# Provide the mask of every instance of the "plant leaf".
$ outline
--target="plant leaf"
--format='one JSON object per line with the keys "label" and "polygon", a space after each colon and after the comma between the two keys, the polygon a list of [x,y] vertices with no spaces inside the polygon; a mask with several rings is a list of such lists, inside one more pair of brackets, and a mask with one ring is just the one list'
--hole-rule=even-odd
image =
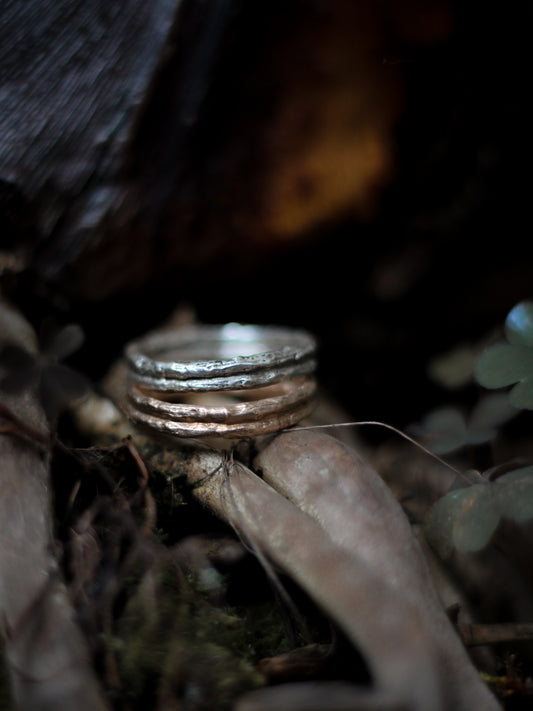
{"label": "plant leaf", "polygon": [[456,519],[453,525],[453,541],[458,552],[470,553],[479,551],[486,547],[498,525],[501,517],[497,499],[493,492],[493,485],[487,484],[482,484],[471,487],[471,498],[465,497],[462,502],[462,507],[457,513]]}
{"label": "plant leaf", "polygon": [[63,360],[80,348],[83,343],[85,338],[84,333],[80,326],[76,324],[69,324],[50,336],[47,343],[42,345],[47,357],[55,358],[59,360]]}
{"label": "plant leaf", "polygon": [[527,466],[518,468],[501,475],[497,481],[506,483],[525,480],[528,480],[533,477],[533,465],[529,465]]}
{"label": "plant leaf", "polygon": [[498,388],[507,386],[517,382],[529,375],[533,375],[533,347],[505,344],[496,344],[482,353],[475,367],[475,376],[480,384],[488,388]]}
{"label": "plant leaf", "polygon": [[498,508],[501,516],[515,521],[521,523],[533,519],[533,477],[528,480],[520,481],[507,484],[495,483]]}
{"label": "plant leaf", "polygon": [[485,488],[485,483],[453,490],[435,502],[428,512],[424,524],[424,530],[428,541],[434,550],[443,558],[448,558],[453,552],[455,548],[455,539],[454,530],[456,522],[463,510],[470,508],[477,497],[481,495]]}
{"label": "plant leaf", "polygon": [[39,394],[42,406],[50,419],[54,418],[69,405],[86,394],[90,386],[88,379],[81,374],[61,364],[57,364],[48,367],[42,371],[40,382],[40,392]]}
{"label": "plant leaf", "polygon": [[463,446],[465,443],[467,435],[467,427],[465,419],[462,413],[457,408],[451,407],[443,407],[430,412],[423,420],[421,424],[421,429],[426,440],[426,445],[429,449],[437,454],[445,454],[453,451]]}
{"label": "plant leaf", "polygon": [[509,395],[509,403],[516,408],[533,410],[533,374],[521,380],[518,384],[514,386]]}
{"label": "plant leaf", "polygon": [[10,395],[18,394],[26,390],[30,390],[38,385],[40,373],[37,368],[14,372],[3,377],[0,381],[0,391]]}
{"label": "plant leaf", "polygon": [[430,377],[439,384],[449,389],[458,389],[470,383],[472,379],[474,367],[478,353],[471,345],[459,345],[454,349],[435,358],[428,364],[428,372]]}
{"label": "plant leaf", "polygon": [[429,510],[424,523],[424,529],[428,542],[443,559],[449,557],[454,549],[463,553],[472,553],[482,550],[490,541],[502,517],[521,523],[533,520],[533,465],[516,469],[503,475],[494,483],[476,484],[451,491],[436,502]]}
{"label": "plant leaf", "polygon": [[528,466],[519,468],[501,476],[495,484],[499,507],[502,516],[513,520],[519,523],[533,519],[533,466]]}
{"label": "plant leaf", "polygon": [[471,412],[468,424],[468,433],[467,440],[468,444],[478,444],[486,442],[492,439],[497,434],[497,428],[505,423],[517,415],[516,409],[510,405],[507,393],[491,393],[480,399]]}
{"label": "plant leaf", "polygon": [[506,318],[505,325],[505,330],[507,338],[511,344],[533,347],[533,301],[524,301],[517,304],[509,313]]}
{"label": "plant leaf", "polygon": [[30,354],[25,350],[15,345],[7,344],[0,349],[0,366],[7,371],[20,370],[32,367],[35,362],[35,357]]}

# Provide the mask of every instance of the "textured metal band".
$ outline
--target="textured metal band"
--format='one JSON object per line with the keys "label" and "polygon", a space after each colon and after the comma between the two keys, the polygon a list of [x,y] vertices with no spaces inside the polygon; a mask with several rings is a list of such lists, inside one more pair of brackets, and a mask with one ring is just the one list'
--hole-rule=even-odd
{"label": "textured metal band", "polygon": [[[317,344],[311,335],[303,331],[271,326],[259,326],[230,323],[222,326],[202,325],[192,325],[173,330],[153,332],[138,340],[133,341],[125,348],[125,356],[131,372],[137,380],[139,376],[153,380],[183,380],[192,383],[195,390],[197,380],[241,376],[247,382],[246,376],[260,371],[279,372],[279,377],[286,377],[294,367],[299,375],[303,370],[297,367],[313,357]],[[240,387],[251,387],[247,384]]]}
{"label": "textured metal band", "polygon": [[257,420],[242,422],[193,422],[177,421],[165,419],[139,411],[128,402],[122,402],[122,408],[133,422],[147,426],[162,433],[182,437],[192,438],[208,436],[231,438],[250,437],[255,437],[275,432],[298,423],[312,412],[314,406],[312,401],[306,401],[292,410]]}
{"label": "textured metal band", "polygon": [[[303,331],[271,326],[256,326],[232,323],[222,326],[196,325],[152,333],[127,345],[125,351],[124,395],[120,399],[121,407],[132,421],[164,433],[182,437],[216,436],[230,438],[253,437],[274,432],[297,423],[312,411],[316,384],[314,377],[316,343],[312,336]],[[226,393],[214,403],[201,403],[206,393]]]}
{"label": "textured metal band", "polygon": [[[244,422],[251,422],[283,414],[310,401],[316,390],[316,382],[314,378],[307,376],[281,382],[271,387],[258,390],[247,390],[245,396],[249,399],[217,405],[203,405],[196,402],[170,402],[147,395],[134,384],[128,389],[128,398],[132,406],[139,411],[164,419],[182,422],[223,422],[227,423]],[[242,397],[243,392],[234,395]]]}
{"label": "textured metal band", "polygon": [[175,393],[221,391],[229,391],[264,387],[278,382],[288,378],[292,378],[313,373],[316,367],[316,360],[308,359],[302,362],[291,364],[284,367],[259,368],[258,370],[224,376],[198,378],[185,380],[179,379],[151,377],[139,374],[130,370],[129,375],[130,380],[138,385],[148,393],[165,393],[170,394]]}

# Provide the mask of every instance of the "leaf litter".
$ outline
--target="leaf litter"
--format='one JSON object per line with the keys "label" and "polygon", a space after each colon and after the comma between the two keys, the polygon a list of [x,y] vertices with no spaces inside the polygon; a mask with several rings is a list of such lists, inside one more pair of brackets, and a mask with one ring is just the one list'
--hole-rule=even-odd
{"label": "leaf litter", "polygon": [[[382,480],[352,449],[323,434],[294,432],[237,452],[173,443],[130,428],[115,411],[112,426],[96,435],[89,417],[80,431],[91,446],[56,446],[51,464],[54,492],[56,537],[62,548],[61,569],[107,703],[114,709],[215,709],[257,710],[290,703],[291,710],[344,708],[423,709],[500,708],[480,678],[434,592],[422,553],[397,501]],[[294,463],[307,458],[307,473],[329,469],[328,478],[304,478]],[[504,487],[528,485],[525,472],[494,481]],[[527,508],[514,507],[503,493],[500,505],[517,519],[529,516]]]}

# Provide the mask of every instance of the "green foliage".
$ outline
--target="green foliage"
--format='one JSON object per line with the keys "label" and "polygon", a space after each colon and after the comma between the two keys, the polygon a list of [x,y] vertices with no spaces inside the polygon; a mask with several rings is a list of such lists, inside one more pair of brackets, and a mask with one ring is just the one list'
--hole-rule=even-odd
{"label": "green foliage", "polygon": [[440,386],[450,390],[458,390],[472,383],[474,368],[481,351],[494,341],[494,337],[490,334],[480,343],[461,343],[446,352],[434,356],[428,363],[427,370],[429,378]]}
{"label": "green foliage", "polygon": [[[478,383],[491,390],[513,386],[509,392],[488,395],[481,399],[467,417],[459,408],[443,407],[428,414],[418,429],[428,448],[437,454],[446,454],[462,448],[490,442],[496,436],[498,427],[508,421],[518,409],[533,409],[533,301],[522,301],[509,312],[505,321],[505,343],[497,343],[486,348],[478,359],[474,369],[474,376]],[[525,466],[502,475],[494,481],[475,473],[474,483],[467,484],[469,477],[465,475],[461,488],[455,488],[433,504],[424,521],[425,535],[432,546],[444,559],[456,551],[463,553],[474,553],[483,549],[489,544],[502,519],[507,519],[519,524],[533,519],[533,466]]]}
{"label": "green foliage", "polygon": [[512,471],[499,477],[494,483],[484,479],[478,484],[453,490],[437,501],[428,512],[424,525],[426,537],[433,548],[444,558],[449,557],[454,550],[464,553],[470,553],[482,550],[490,541],[502,518],[522,523],[533,519],[533,466],[527,466]]}
{"label": "green foliage", "polygon": [[489,389],[506,387],[510,385],[514,385],[509,394],[509,401],[515,408],[524,409],[533,409],[533,301],[523,301],[516,305],[509,313],[505,322],[505,334],[508,342],[495,344],[484,351],[477,362],[475,369],[475,377],[480,384]]}
{"label": "green foliage", "polygon": [[0,381],[0,391],[11,394],[19,393],[35,388],[42,406],[49,420],[53,421],[67,406],[87,393],[90,387],[89,381],[81,374],[60,362],[80,348],[84,339],[83,330],[76,324],[68,325],[61,329],[54,329],[47,323],[41,335],[40,351],[38,355],[30,354],[18,345],[7,343],[0,343],[0,365],[5,372]]}
{"label": "green foliage", "polygon": [[499,427],[516,415],[516,410],[509,406],[506,395],[498,393],[488,395],[480,399],[467,417],[459,408],[451,406],[441,407],[429,413],[416,428],[416,434],[422,438],[426,447],[436,454],[449,454],[465,447],[483,444],[492,440],[496,435]]}

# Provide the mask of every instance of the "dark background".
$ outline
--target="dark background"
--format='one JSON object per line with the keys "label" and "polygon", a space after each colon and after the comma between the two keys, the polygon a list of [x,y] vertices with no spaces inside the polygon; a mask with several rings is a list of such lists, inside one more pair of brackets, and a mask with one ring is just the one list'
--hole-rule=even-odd
{"label": "dark background", "polygon": [[[23,99],[16,105],[22,138],[35,112],[65,113],[65,122],[22,148],[5,133],[1,146],[2,289],[38,325],[45,316],[81,323],[88,337],[74,363],[97,381],[120,353],[126,340],[156,326],[179,306],[191,307],[200,321],[286,324],[311,330],[320,340],[320,382],[354,419],[379,419],[402,427],[449,398],[473,400],[475,387],[451,395],[427,377],[428,359],[462,342],[476,342],[501,323],[514,304],[532,295],[530,168],[531,3],[391,2],[219,2],[180,3],[153,45],[153,70],[134,91],[140,72],[134,60],[149,20],[137,21],[112,56],[102,55],[107,70],[94,79],[96,49],[79,60],[93,79],[80,89],[81,102],[58,104],[56,94],[72,86],[72,62],[50,61],[48,72],[60,77],[40,94],[22,89],[24,73],[14,79]],[[7,2],[5,29],[11,55],[34,76],[38,62],[36,44],[22,42],[23,29],[44,42],[41,63],[62,43],[52,21]],[[92,133],[108,119],[109,97],[126,97],[113,108],[124,126],[96,151]],[[103,16],[96,1],[92,13],[100,19],[92,41],[112,43],[122,16]],[[368,163],[365,145],[375,140],[378,158]],[[69,185],[65,165],[84,166]],[[122,5],[130,20],[138,9],[133,1]],[[74,34],[86,31],[92,21],[85,16]],[[73,126],[79,131],[65,149],[65,137]],[[143,5],[160,18],[157,1]],[[104,206],[92,213],[97,194]],[[15,21],[22,31],[8,34]]]}

